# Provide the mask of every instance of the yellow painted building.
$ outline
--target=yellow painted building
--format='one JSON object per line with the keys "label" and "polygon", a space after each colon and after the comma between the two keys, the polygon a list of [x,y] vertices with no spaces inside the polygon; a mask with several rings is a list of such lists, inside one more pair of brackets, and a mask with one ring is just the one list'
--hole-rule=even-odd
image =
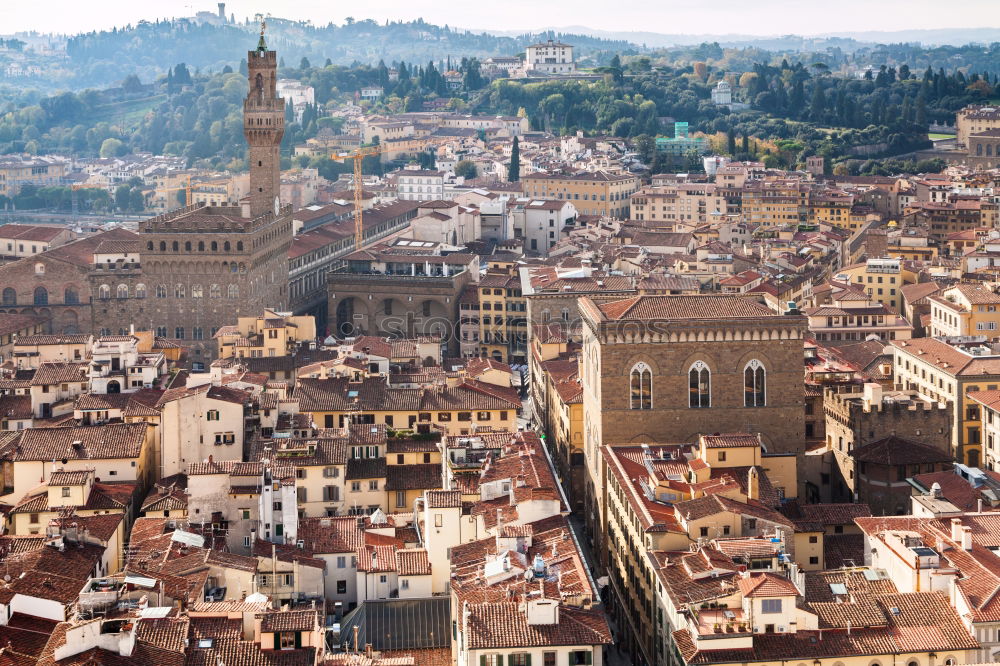
{"label": "yellow painted building", "polygon": [[516,419],[521,403],[516,390],[469,380],[458,386],[421,389],[400,389],[388,387],[385,377],[366,378],[356,382],[344,377],[321,379],[299,378],[295,392],[301,412],[309,414],[318,428],[341,428],[351,425],[385,425],[388,429],[428,433],[436,432],[445,435],[469,435],[480,429],[516,431]]}
{"label": "yellow painted building", "polygon": [[926,297],[931,306],[931,322],[929,334],[932,337],[945,336],[970,336],[985,335],[991,338],[995,337],[1000,326],[1000,296],[992,291],[989,287],[978,284],[961,283],[944,290],[939,294]]}
{"label": "yellow painted building", "polygon": [[640,182],[637,176],[604,171],[584,172],[574,173],[533,173],[522,177],[524,195],[536,199],[571,200],[581,215],[596,215],[624,219],[630,218],[630,197],[638,190]]}
{"label": "yellow painted building", "polygon": [[525,359],[527,342],[526,298],[522,295],[520,280],[515,267],[487,272],[478,283],[480,319],[479,326],[480,356],[506,363]]}
{"label": "yellow painted building", "polygon": [[933,338],[918,338],[910,340],[892,342],[895,358],[894,377],[895,387],[904,390],[914,390],[930,400],[954,404],[953,423],[950,435],[952,455],[959,461],[977,468],[982,462],[981,404],[968,395],[983,390],[996,390],[1000,385],[1000,358],[991,351],[988,345],[976,344],[962,346],[949,344]]}
{"label": "yellow painted building", "polygon": [[892,308],[896,313],[903,313],[903,303],[901,289],[904,285],[917,283],[919,275],[899,259],[883,258],[872,258],[863,263],[846,266],[837,271],[838,278],[863,288],[871,299]]}
{"label": "yellow painted building", "polygon": [[315,318],[311,316],[297,316],[266,309],[263,315],[255,317],[239,317],[237,325],[221,327],[214,336],[218,341],[220,359],[238,358],[283,357],[294,353],[301,343],[316,340],[316,329]]}

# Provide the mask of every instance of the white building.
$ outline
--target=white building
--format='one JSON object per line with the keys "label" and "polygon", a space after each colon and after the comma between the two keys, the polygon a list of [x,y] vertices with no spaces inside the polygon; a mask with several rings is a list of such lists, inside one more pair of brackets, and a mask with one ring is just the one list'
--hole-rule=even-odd
{"label": "white building", "polygon": [[[93,346],[91,360],[88,372],[91,392],[104,394],[133,392],[145,388],[152,388],[158,377],[166,372],[166,361],[163,352],[140,352],[140,339],[134,335],[110,336],[99,338]],[[147,332],[148,342],[152,342],[151,337]]]}
{"label": "white building", "polygon": [[730,84],[724,80],[720,80],[716,86],[711,92],[711,98],[713,103],[717,105],[727,106],[732,103],[732,90]]}
{"label": "white building", "polygon": [[423,201],[439,200],[443,198],[444,188],[445,172],[433,170],[422,170],[418,168],[406,168],[397,175],[397,196],[400,200]]}
{"label": "white building", "polygon": [[197,387],[172,389],[163,394],[156,406],[161,412],[161,426],[158,430],[160,458],[157,473],[161,477],[186,472],[191,464],[211,459],[217,462],[242,460],[245,427],[244,409],[251,399],[248,392],[226,387],[205,384]]}
{"label": "white building", "polygon": [[290,79],[279,79],[276,84],[276,94],[280,97],[288,101],[293,107],[296,120],[300,121],[306,105],[311,105],[315,103],[314,87],[303,84],[299,81]]}
{"label": "white building", "polygon": [[573,52],[573,46],[551,40],[533,45],[526,47],[526,70],[549,74],[573,74],[576,70]]}
{"label": "white building", "polygon": [[561,230],[576,219],[578,211],[570,201],[519,199],[510,205],[508,219],[510,230],[509,237],[524,239],[524,249],[544,255],[560,240]]}

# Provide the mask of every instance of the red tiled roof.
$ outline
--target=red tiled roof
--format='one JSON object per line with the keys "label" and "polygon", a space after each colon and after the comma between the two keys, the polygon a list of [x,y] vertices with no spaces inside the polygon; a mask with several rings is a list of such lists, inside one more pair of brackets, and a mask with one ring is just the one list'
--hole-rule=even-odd
{"label": "red tiled roof", "polygon": [[785,577],[769,573],[753,574],[745,578],[740,579],[738,585],[740,591],[744,597],[773,597],[798,596],[799,592],[793,583]]}

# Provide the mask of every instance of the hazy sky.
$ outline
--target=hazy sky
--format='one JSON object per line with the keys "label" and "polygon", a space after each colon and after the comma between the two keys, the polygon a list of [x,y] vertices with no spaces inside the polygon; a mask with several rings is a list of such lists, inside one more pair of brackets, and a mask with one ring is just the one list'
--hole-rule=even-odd
{"label": "hazy sky", "polygon": [[[428,22],[466,28],[505,30],[534,30],[547,27],[584,26],[596,29],[709,34],[812,34],[857,30],[896,30],[930,28],[989,27],[1000,24],[996,0],[953,0],[944,5],[938,0],[807,0],[667,0],[502,0],[498,2],[479,2],[467,0],[383,0],[349,3],[339,0],[235,0],[227,3],[227,14],[234,13],[240,18],[262,12],[293,19],[308,19],[318,24],[341,23],[346,16],[379,20],[424,18]],[[190,15],[199,10],[216,11],[216,3],[192,0],[38,0],[34,2],[0,0],[0,34],[26,30],[71,33],[165,17]],[[984,27],[977,18],[995,17]]]}

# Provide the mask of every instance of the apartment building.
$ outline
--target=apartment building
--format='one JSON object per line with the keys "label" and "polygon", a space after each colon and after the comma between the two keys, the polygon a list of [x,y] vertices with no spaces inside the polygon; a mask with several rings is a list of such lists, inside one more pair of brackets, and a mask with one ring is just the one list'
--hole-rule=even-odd
{"label": "apartment building", "polygon": [[693,225],[703,224],[719,220],[728,211],[726,198],[720,193],[718,185],[706,183],[686,183],[669,186],[646,187],[631,196],[631,219],[642,221],[652,221]]}
{"label": "apartment building", "polygon": [[62,161],[49,157],[21,156],[4,156],[0,161],[0,196],[15,197],[26,183],[38,187],[56,186],[61,184],[66,172],[66,164]]}
{"label": "apartment building", "polygon": [[930,337],[951,336],[972,336],[983,335],[994,338],[1000,325],[1000,296],[986,286],[979,284],[958,284],[926,298],[930,303],[931,322],[929,332]]}
{"label": "apartment building", "polygon": [[397,196],[399,200],[420,201],[429,201],[440,200],[444,198],[444,188],[445,172],[432,170],[407,168],[400,172],[396,177],[397,187]]}
{"label": "apartment building", "polygon": [[573,173],[549,173],[537,172],[523,176],[522,181],[524,194],[534,199],[564,200],[571,201],[580,214],[625,219],[630,217],[630,198],[639,188],[639,177],[627,174],[621,174],[604,171],[584,171]]}
{"label": "apartment building", "polygon": [[903,314],[902,286],[916,283],[918,278],[917,272],[906,262],[899,259],[884,258],[869,258],[863,263],[849,265],[839,269],[836,276],[837,279],[863,289],[871,300],[887,306],[896,313]]}
{"label": "apartment building", "polygon": [[894,378],[895,386],[900,389],[916,391],[926,398],[941,403],[954,404],[951,432],[951,452],[955,459],[971,467],[978,467],[983,460],[980,404],[970,398],[968,394],[983,390],[995,390],[1000,384],[1000,357],[985,343],[970,342],[962,344],[952,344],[933,338],[920,338],[907,341],[892,341],[895,357]]}

